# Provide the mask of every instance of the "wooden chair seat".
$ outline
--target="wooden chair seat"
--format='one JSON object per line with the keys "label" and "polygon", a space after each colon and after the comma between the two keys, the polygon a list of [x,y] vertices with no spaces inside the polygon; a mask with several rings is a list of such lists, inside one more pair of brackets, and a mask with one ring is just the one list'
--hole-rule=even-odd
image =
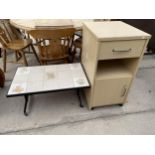
{"label": "wooden chair seat", "polygon": [[[61,45],[61,48],[55,47],[56,48],[55,50],[53,46],[53,50],[52,48],[53,51],[49,53],[47,53],[47,51],[48,47],[50,50],[50,45],[45,45],[47,46],[42,46],[41,49],[42,52],[40,54],[40,59],[44,60],[45,61],[56,61],[60,60],[60,61],[67,58],[69,56],[67,55],[69,54],[65,53],[64,52],[62,49],[66,47],[63,45]],[[45,50],[46,52],[44,52]]]}
{"label": "wooden chair seat", "polygon": [[14,40],[8,43],[7,45],[9,49],[16,50],[21,50],[31,45],[32,44],[32,40],[30,39],[23,39],[21,40]]}

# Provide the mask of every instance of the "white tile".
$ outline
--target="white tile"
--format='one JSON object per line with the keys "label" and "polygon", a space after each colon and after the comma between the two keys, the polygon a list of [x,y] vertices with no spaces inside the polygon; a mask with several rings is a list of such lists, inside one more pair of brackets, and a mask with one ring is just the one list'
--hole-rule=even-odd
{"label": "white tile", "polygon": [[35,73],[30,73],[27,79],[27,82],[31,82],[42,81],[44,80],[44,73],[43,72],[37,73],[39,72]]}
{"label": "white tile", "polygon": [[13,80],[13,83],[26,83],[27,81],[28,76],[27,75],[29,74],[19,74],[15,76]]}
{"label": "white tile", "polygon": [[58,79],[60,80],[58,83],[58,85],[59,89],[70,88],[74,88],[74,83],[72,78],[70,79],[66,78],[68,79],[62,80]]}
{"label": "white tile", "polygon": [[74,81],[75,88],[76,87],[81,87],[88,86],[89,85],[86,78],[85,78],[78,77],[73,79]]}
{"label": "white tile", "polygon": [[44,73],[45,67],[43,66],[36,66],[38,67],[34,66],[36,67],[29,67],[30,73],[31,74],[38,73],[36,74],[43,73]]}
{"label": "white tile", "polygon": [[85,75],[83,71],[81,70],[72,70],[72,77],[85,77]]}
{"label": "white tile", "polygon": [[56,82],[58,79],[58,74],[56,72],[52,71],[47,71],[46,73],[45,71],[44,77],[44,81],[52,81]]}
{"label": "white tile", "polygon": [[56,65],[48,65],[46,66],[45,67],[45,72],[50,72],[53,71],[51,72],[56,71]]}
{"label": "white tile", "polygon": [[72,63],[74,64],[70,64],[69,63],[70,67],[71,70],[75,70],[82,69],[81,66],[81,64],[79,63]]}
{"label": "white tile", "polygon": [[68,65],[66,64],[62,64],[64,65],[58,65],[57,64],[56,69],[58,72],[61,71],[59,72],[64,71],[69,71],[70,69]]}
{"label": "white tile", "polygon": [[19,67],[17,70],[16,75],[22,75],[29,74],[30,73],[30,69],[27,67]]}
{"label": "white tile", "polygon": [[19,94],[27,92],[26,91],[27,84],[25,83],[17,83],[19,84],[15,83],[17,84],[12,84],[11,86],[8,94]]}
{"label": "white tile", "polygon": [[54,80],[50,80],[48,81],[44,81],[43,85],[43,89],[44,91],[49,90],[55,90],[59,89],[57,82]]}
{"label": "white tile", "polygon": [[72,79],[72,73],[69,71],[65,71],[67,72],[59,72],[57,73],[59,82],[61,80],[65,82],[66,80],[71,79]]}
{"label": "white tile", "polygon": [[27,83],[27,87],[26,92],[33,92],[42,91],[43,89],[43,82],[41,81],[38,81],[34,82],[29,82]]}
{"label": "white tile", "polygon": [[70,88],[70,87],[74,87],[74,82],[73,84],[72,76],[71,75],[64,72],[65,73],[61,72],[58,72],[57,77],[57,82],[59,89]]}
{"label": "white tile", "polygon": [[57,85],[58,81],[58,76],[56,71],[56,67],[54,66],[46,66],[44,78],[43,86],[43,90],[53,90],[58,89],[58,83]]}

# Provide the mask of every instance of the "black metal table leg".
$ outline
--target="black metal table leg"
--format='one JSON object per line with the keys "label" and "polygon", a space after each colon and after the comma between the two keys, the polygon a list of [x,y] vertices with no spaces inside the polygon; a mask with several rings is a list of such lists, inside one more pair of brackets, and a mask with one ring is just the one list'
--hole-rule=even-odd
{"label": "black metal table leg", "polygon": [[81,107],[84,107],[82,103],[82,99],[80,93],[80,89],[77,89],[77,93],[79,100],[80,105],[79,103],[80,108]]}
{"label": "black metal table leg", "polygon": [[29,108],[28,103],[29,95],[25,95],[24,98],[25,96],[25,100],[24,111],[24,115],[27,116],[28,116],[29,112]]}

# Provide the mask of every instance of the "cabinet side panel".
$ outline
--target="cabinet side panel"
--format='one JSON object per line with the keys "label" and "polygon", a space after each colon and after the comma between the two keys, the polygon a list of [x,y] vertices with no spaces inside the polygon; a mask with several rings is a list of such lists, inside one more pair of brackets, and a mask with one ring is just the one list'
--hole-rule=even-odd
{"label": "cabinet side panel", "polygon": [[86,26],[83,26],[83,40],[82,51],[83,49],[82,54],[82,63],[85,69],[87,75],[90,81],[91,87],[92,88],[86,89],[85,88],[85,93],[88,105],[89,105],[89,108],[91,108],[92,101],[93,95],[92,96],[93,92],[94,78],[96,73],[97,63],[98,50],[99,42],[98,44],[97,40],[91,33],[87,28]]}
{"label": "cabinet side panel", "polygon": [[97,63],[98,47],[99,44],[94,36],[90,33],[88,29],[84,26],[83,29],[83,41],[82,50],[83,48],[82,55],[82,63],[86,71],[88,77],[90,81],[90,82],[92,86],[94,82],[94,78],[96,71]]}
{"label": "cabinet side panel", "polygon": [[[149,40],[150,39],[146,40],[144,45],[143,48],[142,53],[141,51],[141,56],[137,59],[134,60],[132,64],[128,65],[127,66],[130,71],[132,71],[133,75],[133,77],[128,90],[127,94],[128,94],[130,90],[134,79],[137,73],[140,63],[143,58],[144,52],[145,51],[149,41]],[[127,102],[127,95],[124,101],[124,103]]]}

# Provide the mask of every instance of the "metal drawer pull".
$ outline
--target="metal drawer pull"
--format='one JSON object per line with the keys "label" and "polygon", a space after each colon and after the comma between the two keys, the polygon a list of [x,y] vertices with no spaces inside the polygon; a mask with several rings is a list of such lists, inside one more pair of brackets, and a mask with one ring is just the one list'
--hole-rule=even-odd
{"label": "metal drawer pull", "polygon": [[119,50],[113,49],[112,52],[129,52],[133,49],[130,48],[129,49]]}
{"label": "metal drawer pull", "polygon": [[127,87],[125,86],[122,88],[124,89],[121,95],[121,97],[124,97],[126,93],[127,89]]}

